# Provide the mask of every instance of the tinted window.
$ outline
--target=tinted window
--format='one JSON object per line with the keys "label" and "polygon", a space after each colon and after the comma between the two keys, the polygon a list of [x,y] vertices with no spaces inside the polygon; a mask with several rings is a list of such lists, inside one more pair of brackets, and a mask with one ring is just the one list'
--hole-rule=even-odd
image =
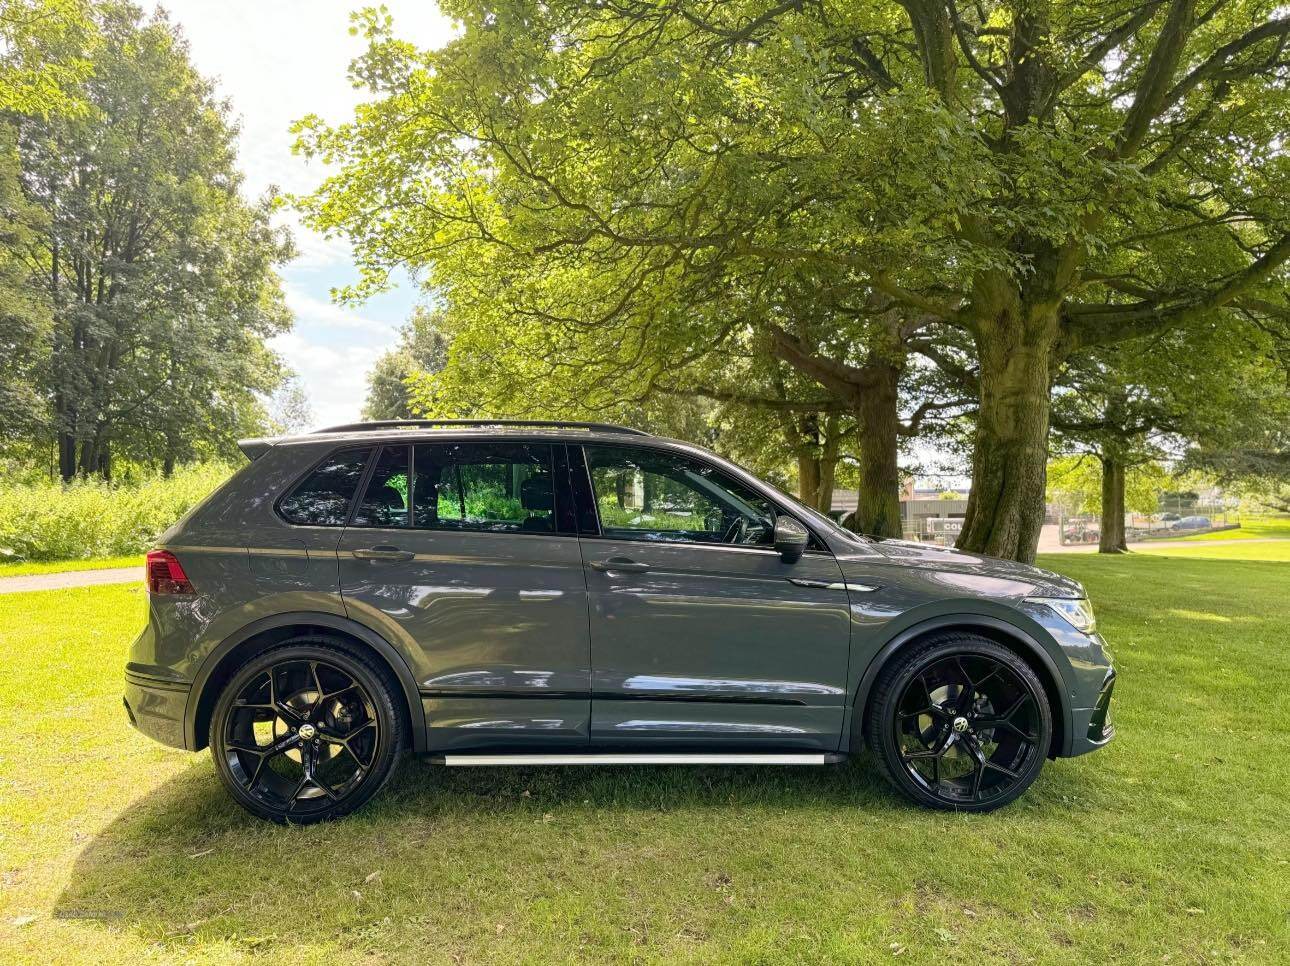
{"label": "tinted window", "polygon": [[498,443],[418,444],[414,461],[413,488],[414,523],[417,527],[435,529],[548,533],[555,532],[555,489],[550,445]]}
{"label": "tinted window", "polygon": [[370,449],[356,449],[338,452],[324,461],[279,504],[279,511],[289,522],[302,525],[327,526],[343,526],[362,476]]}
{"label": "tinted window", "polygon": [[677,454],[623,447],[587,446],[585,450],[602,532],[605,536],[672,542],[690,542],[762,545],[773,543],[774,507],[769,502],[713,467]]}
{"label": "tinted window", "polygon": [[409,499],[410,485],[409,462],[409,447],[405,445],[383,447],[353,519],[353,526],[388,528],[400,528],[409,526]]}

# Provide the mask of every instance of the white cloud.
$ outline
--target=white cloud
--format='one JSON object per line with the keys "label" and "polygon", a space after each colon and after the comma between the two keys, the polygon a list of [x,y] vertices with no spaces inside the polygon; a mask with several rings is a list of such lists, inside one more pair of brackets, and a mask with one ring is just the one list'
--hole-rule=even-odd
{"label": "white cloud", "polygon": [[310,339],[298,332],[290,332],[272,339],[270,345],[283,356],[299,375],[313,411],[315,428],[357,421],[367,388],[366,377],[371,367],[387,346],[374,344],[339,346],[326,345]]}
{"label": "white cloud", "polygon": [[326,298],[321,298],[303,289],[297,281],[287,280],[284,284],[285,302],[297,318],[297,331],[312,332],[316,335],[326,335],[326,331],[319,331],[316,327],[347,330],[357,330],[375,334],[387,339],[391,337],[396,328],[389,323],[366,317],[356,310],[335,303]]}

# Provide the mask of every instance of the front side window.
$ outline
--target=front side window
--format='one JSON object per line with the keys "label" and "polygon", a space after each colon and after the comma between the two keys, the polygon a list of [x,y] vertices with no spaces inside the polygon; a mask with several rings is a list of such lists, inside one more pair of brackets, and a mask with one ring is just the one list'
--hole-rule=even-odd
{"label": "front side window", "polygon": [[353,525],[363,527],[392,528],[407,528],[410,522],[409,494],[410,490],[409,455],[410,449],[407,445],[392,445],[383,447],[354,516]]}
{"label": "front side window", "polygon": [[682,455],[646,449],[612,446],[586,446],[585,452],[603,535],[623,539],[676,542],[772,545],[775,510],[771,503],[717,469]]}
{"label": "front side window", "polygon": [[344,526],[350,507],[363,475],[370,449],[363,448],[340,451],[327,458],[279,503],[279,513],[292,524],[315,526]]}
{"label": "front side window", "polygon": [[544,444],[502,443],[435,443],[416,446],[413,477],[413,517],[416,528],[501,532],[552,533],[556,531],[556,501],[551,446]]}

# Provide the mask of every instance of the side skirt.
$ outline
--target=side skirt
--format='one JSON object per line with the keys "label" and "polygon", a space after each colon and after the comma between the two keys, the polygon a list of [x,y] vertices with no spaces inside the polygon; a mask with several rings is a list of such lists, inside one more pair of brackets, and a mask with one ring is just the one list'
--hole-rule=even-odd
{"label": "side skirt", "polygon": [[843,762],[847,756],[839,753],[783,754],[732,753],[726,754],[683,753],[588,753],[584,754],[451,754],[430,756],[429,763],[455,767],[502,766],[609,765],[718,765],[822,765]]}

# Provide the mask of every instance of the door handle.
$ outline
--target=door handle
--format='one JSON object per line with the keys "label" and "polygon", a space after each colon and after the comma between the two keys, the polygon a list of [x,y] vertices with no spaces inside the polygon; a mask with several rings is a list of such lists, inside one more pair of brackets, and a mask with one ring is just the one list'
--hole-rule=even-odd
{"label": "door handle", "polygon": [[411,561],[415,556],[415,552],[407,551],[388,545],[379,545],[374,547],[355,549],[351,551],[353,557],[359,559],[389,561]]}
{"label": "door handle", "polygon": [[628,558],[620,557],[614,557],[606,560],[593,562],[589,565],[594,569],[601,572],[638,573],[644,573],[650,571],[650,565],[634,561]]}

